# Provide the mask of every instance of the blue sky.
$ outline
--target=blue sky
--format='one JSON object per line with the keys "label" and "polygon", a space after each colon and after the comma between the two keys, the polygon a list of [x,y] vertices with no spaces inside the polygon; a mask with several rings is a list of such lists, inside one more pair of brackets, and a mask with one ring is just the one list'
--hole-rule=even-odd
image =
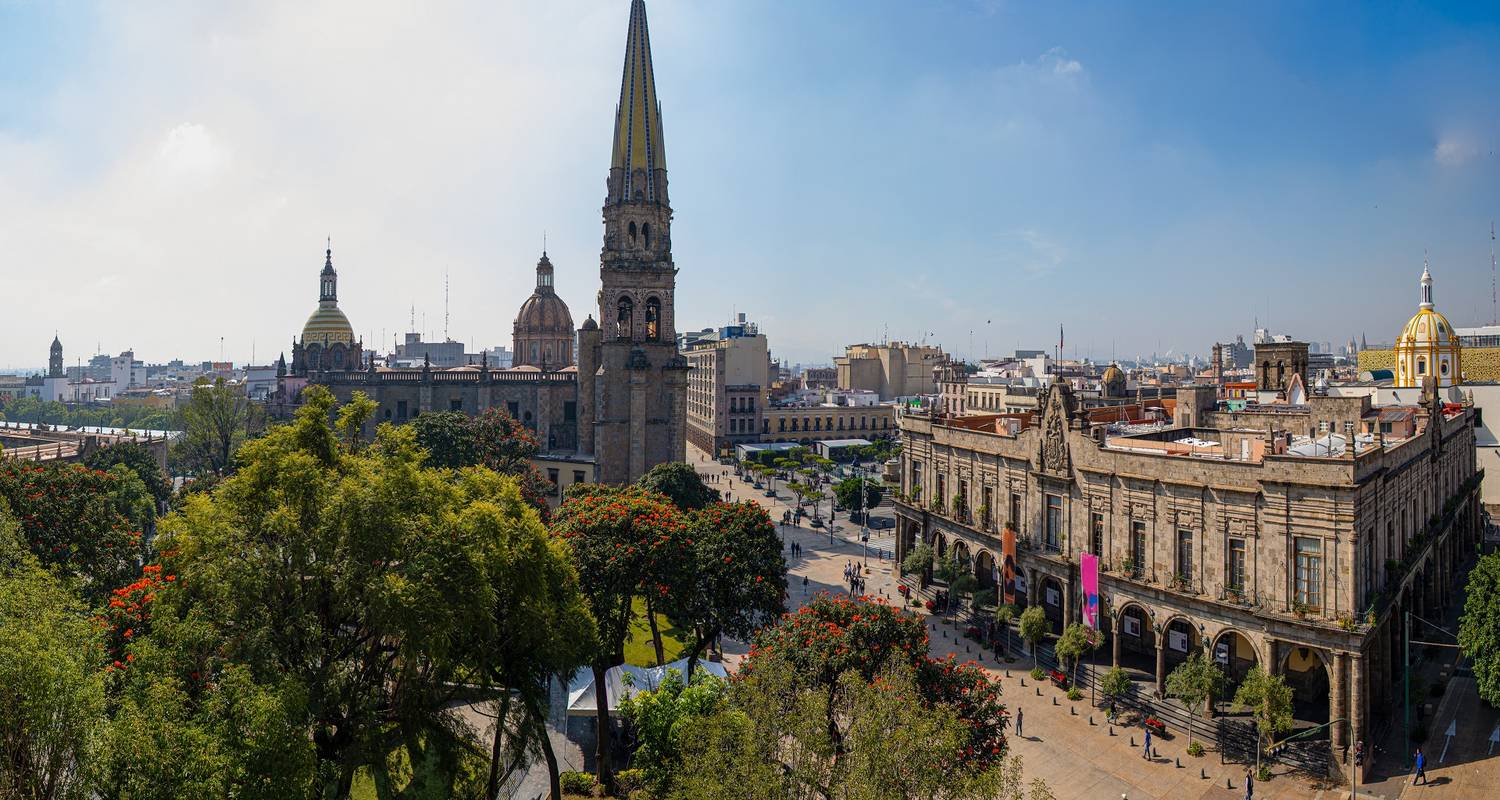
{"label": "blue sky", "polygon": [[[966,1],[792,3],[647,0],[674,199],[679,328],[718,325],[737,309],[762,322],[776,354],[798,362],[826,361],[848,341],[927,336],[962,356],[1052,345],[1062,323],[1070,352],[1099,357],[1207,350],[1212,341],[1249,333],[1253,320],[1306,339],[1389,341],[1415,305],[1424,250],[1432,262],[1438,306],[1458,326],[1490,320],[1489,222],[1499,215],[1500,24],[1486,5],[1023,3]],[[0,239],[12,334],[0,342],[0,365],[40,365],[54,328],[75,357],[132,347],[146,360],[217,357],[264,361],[286,347],[315,303],[323,237],[332,234],[343,307],[368,341],[390,341],[410,320],[441,337],[444,272],[451,282],[450,335],[477,345],[507,344],[514,311],[529,291],[543,231],[576,322],[594,309],[603,185],[628,5],[625,1],[516,4],[149,3],[48,6],[0,0]]]}

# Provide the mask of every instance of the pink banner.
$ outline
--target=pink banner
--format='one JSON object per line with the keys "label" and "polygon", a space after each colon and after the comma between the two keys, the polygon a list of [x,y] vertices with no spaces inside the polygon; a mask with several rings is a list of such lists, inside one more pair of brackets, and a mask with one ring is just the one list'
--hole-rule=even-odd
{"label": "pink banner", "polygon": [[1082,614],[1084,624],[1091,628],[1099,629],[1098,564],[1098,556],[1084,552],[1080,556],[1080,568],[1083,597]]}

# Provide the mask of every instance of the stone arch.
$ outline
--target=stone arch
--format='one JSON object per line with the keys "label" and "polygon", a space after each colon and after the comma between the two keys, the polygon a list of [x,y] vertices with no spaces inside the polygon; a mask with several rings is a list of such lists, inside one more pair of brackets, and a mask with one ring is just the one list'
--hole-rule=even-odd
{"label": "stone arch", "polygon": [[654,341],[660,337],[661,323],[661,302],[659,298],[653,295],[648,297],[645,302],[646,339]]}
{"label": "stone arch", "polygon": [[1321,724],[1330,721],[1330,684],[1331,666],[1326,652],[1320,648],[1288,643],[1278,660],[1281,673],[1293,692],[1294,717],[1298,720]]}
{"label": "stone arch", "polygon": [[1112,614],[1113,621],[1112,626],[1118,634],[1113,644],[1114,660],[1121,667],[1149,675],[1154,674],[1157,643],[1157,637],[1152,627],[1152,616],[1148,608],[1139,602],[1127,601],[1115,609]]}
{"label": "stone arch", "polygon": [[947,549],[947,538],[942,532],[934,531],[933,536],[933,547],[935,554],[939,559],[943,557]]}
{"label": "stone arch", "polygon": [[[1213,634],[1211,650],[1207,655],[1224,671],[1226,677],[1225,698],[1232,697],[1234,690],[1253,666],[1261,663],[1261,656],[1258,648],[1248,635],[1236,628],[1226,627]],[[1221,647],[1223,656],[1221,661]]]}
{"label": "stone arch", "polygon": [[633,325],[634,303],[628,295],[621,295],[617,300],[617,323],[616,334],[617,338],[633,338]]}
{"label": "stone arch", "polygon": [[637,238],[637,227],[635,221],[629,221],[627,231],[629,245],[633,248],[636,246]]}
{"label": "stone arch", "polygon": [[[1167,673],[1184,661],[1194,652],[1202,650],[1202,633],[1190,618],[1182,614],[1175,614],[1164,621],[1161,626],[1161,644],[1165,649],[1165,668]],[[1185,648],[1178,650],[1178,646]]]}
{"label": "stone arch", "polygon": [[643,246],[648,250],[651,246],[651,231],[649,223],[643,223],[641,227],[641,233],[643,242]]}
{"label": "stone arch", "polygon": [[1047,574],[1040,574],[1038,580],[1038,598],[1054,633],[1061,634],[1065,624],[1064,613],[1066,588],[1058,578]]}
{"label": "stone arch", "polygon": [[996,563],[995,556],[987,550],[980,549],[975,559],[974,566],[974,574],[982,589],[991,589],[996,586],[995,575],[995,567]]}
{"label": "stone arch", "polygon": [[967,543],[961,540],[955,539],[953,546],[953,558],[958,564],[961,570],[967,572],[972,565],[972,557]]}

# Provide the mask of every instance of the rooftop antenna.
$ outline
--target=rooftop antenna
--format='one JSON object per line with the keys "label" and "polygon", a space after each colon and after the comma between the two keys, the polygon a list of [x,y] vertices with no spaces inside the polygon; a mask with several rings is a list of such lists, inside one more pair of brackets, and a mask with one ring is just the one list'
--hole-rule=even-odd
{"label": "rooftop antenna", "polygon": [[444,337],[445,341],[449,341],[449,276],[448,269],[445,267],[445,285],[444,308]]}
{"label": "rooftop antenna", "polygon": [[409,330],[414,332],[416,330],[415,325],[415,319],[414,304],[410,308]]}
{"label": "rooftop antenna", "polygon": [[1492,220],[1491,230],[1492,250],[1492,317],[1491,326],[1496,325],[1500,320],[1497,316],[1496,309],[1496,300],[1497,296],[1496,287],[1496,260],[1495,245],[1496,237],[1494,220]]}

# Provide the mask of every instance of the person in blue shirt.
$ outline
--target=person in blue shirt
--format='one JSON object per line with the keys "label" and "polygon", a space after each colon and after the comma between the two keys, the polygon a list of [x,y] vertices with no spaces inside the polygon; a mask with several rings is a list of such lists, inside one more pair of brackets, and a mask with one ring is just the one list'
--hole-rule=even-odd
{"label": "person in blue shirt", "polygon": [[1427,784],[1425,773],[1425,756],[1420,747],[1415,750],[1415,776],[1414,785],[1418,780],[1423,784]]}

